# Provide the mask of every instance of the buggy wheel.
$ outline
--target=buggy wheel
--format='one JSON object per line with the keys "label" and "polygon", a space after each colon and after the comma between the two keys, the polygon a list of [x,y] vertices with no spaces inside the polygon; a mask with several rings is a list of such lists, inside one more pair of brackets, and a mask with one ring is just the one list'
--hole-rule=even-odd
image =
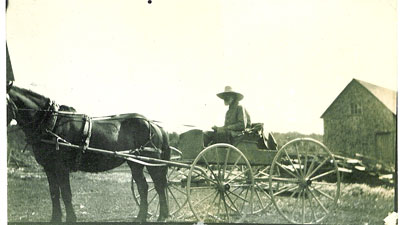
{"label": "buggy wheel", "polygon": [[254,183],[253,175],[251,167],[247,159],[242,152],[232,145],[226,144],[214,144],[201,151],[194,161],[188,174],[187,189],[188,202],[193,214],[197,221],[216,222],[235,222],[243,220],[247,214],[251,212]]}
{"label": "buggy wheel", "polygon": [[310,224],[315,223],[319,223],[323,220],[336,208],[340,192],[340,174],[334,157],[327,148],[321,143],[315,140],[308,138],[300,138],[289,142],[282,147],[277,153],[272,163],[270,172],[269,183],[270,192],[272,201],[280,214],[287,220],[292,223]]}
{"label": "buggy wheel", "polygon": [[[167,179],[167,185],[166,189],[167,195],[167,202],[168,204],[170,217],[178,219],[184,217],[180,210],[187,204],[186,191],[181,182],[183,180],[187,180],[187,175],[188,169],[182,168],[178,168],[172,166],[168,168]],[[158,218],[160,211],[158,195],[155,189],[154,184],[146,168],[144,168],[145,177],[149,186],[148,193],[148,219],[152,220],[156,220]],[[178,149],[171,147],[171,161],[180,161],[182,154]],[[139,208],[140,198],[139,194],[136,183],[132,188],[134,200]]]}

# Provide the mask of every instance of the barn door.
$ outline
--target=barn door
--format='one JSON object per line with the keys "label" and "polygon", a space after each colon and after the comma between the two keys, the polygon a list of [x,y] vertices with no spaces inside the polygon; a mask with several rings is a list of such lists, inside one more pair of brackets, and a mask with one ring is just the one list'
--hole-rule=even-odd
{"label": "barn door", "polygon": [[386,132],[388,133],[377,133],[376,136],[376,149],[378,153],[379,157],[379,159],[384,161],[385,162],[395,163],[394,162],[395,158],[394,151],[394,142],[392,133]]}

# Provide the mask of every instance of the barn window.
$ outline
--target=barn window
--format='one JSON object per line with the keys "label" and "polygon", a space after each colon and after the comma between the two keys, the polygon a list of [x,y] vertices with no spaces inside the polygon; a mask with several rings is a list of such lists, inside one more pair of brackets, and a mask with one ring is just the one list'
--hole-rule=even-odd
{"label": "barn window", "polygon": [[356,103],[352,103],[351,106],[351,114],[353,115],[357,115],[362,113],[362,109],[361,104]]}

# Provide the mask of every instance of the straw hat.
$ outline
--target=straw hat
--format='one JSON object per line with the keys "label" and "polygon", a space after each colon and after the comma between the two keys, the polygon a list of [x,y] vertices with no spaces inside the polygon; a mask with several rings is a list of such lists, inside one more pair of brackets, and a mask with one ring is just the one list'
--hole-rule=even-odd
{"label": "straw hat", "polygon": [[242,94],[234,91],[233,90],[231,86],[226,86],[224,92],[218,93],[217,96],[222,99],[224,99],[228,96],[235,96],[238,102],[239,101],[241,100],[245,97]]}

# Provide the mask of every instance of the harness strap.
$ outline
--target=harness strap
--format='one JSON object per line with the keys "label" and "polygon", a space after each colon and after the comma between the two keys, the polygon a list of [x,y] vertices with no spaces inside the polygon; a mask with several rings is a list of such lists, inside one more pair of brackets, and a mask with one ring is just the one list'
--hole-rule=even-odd
{"label": "harness strap", "polygon": [[51,112],[51,116],[47,123],[45,124],[47,125],[46,129],[53,131],[56,125],[57,119],[57,113],[56,113],[59,109],[60,108],[58,104],[53,101],[51,101],[51,105],[49,109]]}
{"label": "harness strap", "polygon": [[[149,137],[148,141],[137,149],[133,150],[140,153],[141,151],[148,152],[154,152],[160,154],[162,154],[162,150],[156,147],[152,140],[155,135],[155,132],[152,132],[152,129],[156,129],[154,127],[155,125],[148,120],[144,118],[139,118],[144,120],[148,123],[149,127]],[[146,146],[150,144],[152,146]]]}
{"label": "harness strap", "polygon": [[83,123],[84,123],[82,131],[82,143],[83,143],[82,147],[83,151],[87,150],[88,146],[89,148],[90,137],[91,139],[92,127],[92,118],[86,115],[85,115],[83,119]]}
{"label": "harness strap", "polygon": [[92,118],[86,115],[84,115],[83,119],[82,138],[82,143],[81,147],[82,151],[78,151],[77,155],[76,155],[74,168],[71,169],[75,170],[79,170],[78,169],[82,161],[82,154],[88,149],[92,132]]}

